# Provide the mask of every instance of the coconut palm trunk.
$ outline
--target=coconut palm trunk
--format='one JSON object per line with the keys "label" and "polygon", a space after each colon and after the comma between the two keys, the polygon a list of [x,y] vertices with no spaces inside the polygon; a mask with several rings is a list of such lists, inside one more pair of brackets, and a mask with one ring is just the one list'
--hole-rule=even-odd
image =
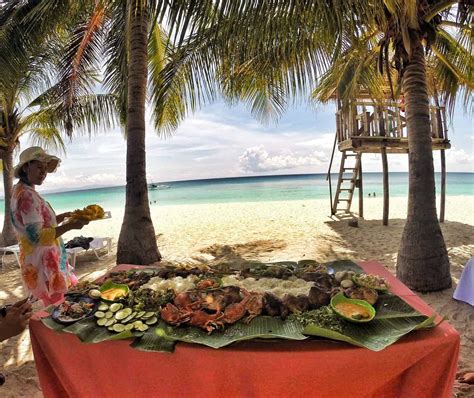
{"label": "coconut palm trunk", "polygon": [[129,0],[130,19],[129,48],[128,90],[127,121],[126,125],[127,139],[126,177],[126,201],[124,218],[119,237],[117,253],[117,263],[122,263],[148,265],[160,260],[161,256],[157,247],[155,232],[150,215],[146,175],[145,126],[145,106],[147,82],[147,54],[148,18],[144,1]]}
{"label": "coconut palm trunk", "polygon": [[0,156],[3,163],[3,171],[4,193],[4,221],[0,243],[3,246],[9,246],[17,243],[17,240],[10,215],[11,193],[13,186],[13,150],[8,148],[1,151],[1,155]]}
{"label": "coconut palm trunk", "polygon": [[429,101],[427,88],[424,52],[421,39],[412,40],[412,54],[404,74],[403,83],[403,88],[406,101],[406,107],[409,153],[409,185],[408,212],[399,250],[397,264],[397,277],[412,289],[419,291],[434,291],[449,288],[451,284],[449,260],[442,232],[437,218],[434,173],[429,113]]}

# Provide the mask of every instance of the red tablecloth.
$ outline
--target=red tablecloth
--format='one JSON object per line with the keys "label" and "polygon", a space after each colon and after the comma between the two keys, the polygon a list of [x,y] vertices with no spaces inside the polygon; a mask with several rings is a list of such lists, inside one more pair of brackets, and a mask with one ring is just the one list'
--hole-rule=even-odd
{"label": "red tablecloth", "polygon": [[[460,343],[459,334],[446,321],[433,329],[416,331],[380,352],[374,352],[339,342],[324,340],[312,340],[300,342],[284,341],[248,341],[217,350],[197,345],[178,343],[173,354],[142,352],[129,347],[130,341],[117,341],[94,344],[83,344],[75,335],[53,332],[37,320],[31,320],[30,331],[36,365],[45,397],[237,397],[450,397],[457,365]],[[419,311],[429,315],[433,312],[428,305],[376,262],[361,263],[365,271],[387,277],[392,286],[392,290]]]}

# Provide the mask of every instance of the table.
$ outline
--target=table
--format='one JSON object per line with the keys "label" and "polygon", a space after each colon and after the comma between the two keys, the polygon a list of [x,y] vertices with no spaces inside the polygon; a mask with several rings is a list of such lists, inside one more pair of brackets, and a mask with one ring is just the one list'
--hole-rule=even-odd
{"label": "table", "polygon": [[[37,370],[45,397],[113,397],[118,396],[137,397],[141,396],[162,397],[394,397],[450,397],[455,377],[460,345],[459,333],[445,321],[433,329],[416,331],[380,352],[374,352],[345,344],[326,340],[290,341],[248,341],[217,350],[197,345],[178,343],[173,354],[142,352],[131,348],[128,341],[113,341],[97,344],[84,344],[74,335],[55,333],[37,320],[31,320],[30,331]],[[392,290],[419,311],[428,315],[434,313],[431,308],[375,261],[360,264],[365,271],[387,277],[392,286]]]}

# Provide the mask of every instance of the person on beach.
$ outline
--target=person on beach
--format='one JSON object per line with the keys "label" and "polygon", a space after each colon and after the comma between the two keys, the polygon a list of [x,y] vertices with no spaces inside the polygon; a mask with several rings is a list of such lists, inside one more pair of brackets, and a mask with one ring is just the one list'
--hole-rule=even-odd
{"label": "person on beach", "polygon": [[35,190],[35,186],[43,184],[47,174],[55,171],[60,162],[60,158],[48,154],[40,147],[31,147],[21,152],[19,163],[14,169],[14,176],[20,180],[12,189],[11,214],[14,227],[18,237],[20,248],[20,261],[23,283],[33,297],[42,300],[45,306],[60,301],[70,286],[77,283],[77,279],[67,261],[67,255],[61,235],[68,231],[75,229],[80,229],[89,222],[77,219],[60,225],[71,213],[64,213],[56,215],[49,203]]}

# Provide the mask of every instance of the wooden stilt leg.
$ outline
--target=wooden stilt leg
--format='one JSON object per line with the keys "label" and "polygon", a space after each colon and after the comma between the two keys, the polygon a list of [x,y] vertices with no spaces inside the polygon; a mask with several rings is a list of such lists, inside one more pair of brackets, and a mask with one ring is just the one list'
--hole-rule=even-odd
{"label": "wooden stilt leg", "polygon": [[359,193],[359,217],[362,218],[364,217],[363,208],[363,184],[362,165],[362,154],[360,154],[360,160],[358,173],[359,175],[358,179],[359,181],[358,185]]}
{"label": "wooden stilt leg", "polygon": [[445,205],[446,183],[446,170],[445,155],[445,151],[444,149],[440,151],[441,153],[441,193],[440,214],[440,222],[443,223],[445,218]]}
{"label": "wooden stilt leg", "polygon": [[382,157],[383,175],[383,194],[384,198],[383,205],[383,225],[386,226],[388,225],[389,207],[389,188],[388,169],[388,165],[386,149],[382,147],[381,152]]}

